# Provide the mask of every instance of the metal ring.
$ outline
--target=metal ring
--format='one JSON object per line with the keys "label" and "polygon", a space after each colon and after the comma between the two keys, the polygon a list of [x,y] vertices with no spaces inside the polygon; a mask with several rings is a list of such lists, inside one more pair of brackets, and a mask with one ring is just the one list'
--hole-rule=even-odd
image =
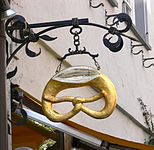
{"label": "metal ring", "polygon": [[11,121],[11,124],[18,126],[23,125],[26,123],[27,118],[27,114],[25,110],[23,109],[21,109],[21,113],[22,117],[23,117],[21,122],[16,122],[12,121],[9,117],[8,119],[10,123]]}
{"label": "metal ring", "polygon": [[[82,32],[82,28],[79,26],[77,27],[71,27],[70,32],[71,34],[76,35],[81,33]],[[77,30],[73,32],[73,30],[75,30],[76,28]],[[80,31],[77,31],[78,30]]]}
{"label": "metal ring", "polygon": [[114,43],[110,42],[110,39],[113,37],[107,38],[109,39],[106,38],[108,34],[109,35],[111,33],[106,33],[103,38],[103,42],[106,47],[110,49],[109,50],[113,52],[117,52],[121,50],[123,46],[123,40],[120,35],[121,34],[115,33],[114,36],[115,34],[118,38],[117,42]]}

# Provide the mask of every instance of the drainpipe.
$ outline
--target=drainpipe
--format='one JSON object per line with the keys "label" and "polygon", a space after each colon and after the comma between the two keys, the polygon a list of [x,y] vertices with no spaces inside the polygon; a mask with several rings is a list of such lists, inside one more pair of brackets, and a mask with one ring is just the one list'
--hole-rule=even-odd
{"label": "drainpipe", "polygon": [[6,39],[4,29],[4,21],[1,21],[0,19],[0,150],[8,150],[8,129],[7,118],[6,101],[6,72],[5,67],[6,69],[5,64],[6,64],[5,57],[5,45]]}

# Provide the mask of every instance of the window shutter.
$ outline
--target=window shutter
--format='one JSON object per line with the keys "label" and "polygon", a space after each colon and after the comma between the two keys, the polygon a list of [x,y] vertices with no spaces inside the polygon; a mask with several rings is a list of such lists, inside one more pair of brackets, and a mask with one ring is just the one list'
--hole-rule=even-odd
{"label": "window shutter", "polygon": [[147,5],[145,0],[135,0],[135,16],[136,26],[137,28],[145,39],[147,42],[148,38],[148,27],[147,12]]}

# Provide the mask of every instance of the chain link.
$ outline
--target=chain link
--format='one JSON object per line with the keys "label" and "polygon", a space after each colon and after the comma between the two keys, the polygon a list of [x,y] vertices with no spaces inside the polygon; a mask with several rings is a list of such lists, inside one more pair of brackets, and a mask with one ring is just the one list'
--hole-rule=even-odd
{"label": "chain link", "polygon": [[76,51],[78,51],[78,47],[80,44],[80,40],[79,42],[80,38],[77,31],[76,31],[73,38],[74,40],[74,44],[76,48]]}
{"label": "chain link", "polygon": [[56,70],[55,74],[56,72],[56,74],[60,72],[63,61],[64,60],[61,60],[59,65],[57,66]]}
{"label": "chain link", "polygon": [[101,69],[99,64],[95,58],[94,56],[93,58],[94,62],[96,67],[97,67],[97,70],[100,70]]}
{"label": "chain link", "polygon": [[[73,27],[70,29],[70,33],[73,35],[74,45],[76,49],[74,51],[69,48],[68,51],[69,53],[65,55],[67,56],[63,58],[63,59],[62,58],[60,64],[58,65],[56,70],[56,74],[60,72],[63,61],[63,60],[64,59],[68,56],[70,55],[77,54],[81,54],[79,53],[83,54],[85,51],[86,50],[81,51],[83,50],[79,50],[80,43],[80,39],[79,35],[82,31],[82,29],[79,25],[78,27]],[[92,56],[90,55],[92,54],[88,53],[92,58],[94,61],[95,65],[97,68],[97,70],[100,70],[100,66],[98,62],[96,61],[95,57],[98,57],[96,56]]]}

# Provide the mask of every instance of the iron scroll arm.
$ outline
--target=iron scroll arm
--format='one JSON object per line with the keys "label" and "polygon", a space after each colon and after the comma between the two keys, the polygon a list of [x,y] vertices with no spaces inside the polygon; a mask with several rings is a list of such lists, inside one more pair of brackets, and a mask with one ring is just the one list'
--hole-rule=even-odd
{"label": "iron scroll arm", "polygon": [[[111,15],[107,17],[113,17],[114,23],[116,17],[116,23],[120,22],[126,22],[126,28],[121,30],[118,29],[112,26],[108,27],[98,24],[89,22],[88,18],[81,19],[75,18],[71,20],[60,21],[50,22],[32,24],[28,24],[25,19],[25,18],[19,15],[14,16],[14,17],[7,20],[5,25],[5,29],[7,34],[12,40],[12,41],[20,44],[7,59],[7,64],[8,66],[12,59],[20,49],[24,46],[25,46],[25,50],[27,55],[30,57],[35,57],[41,54],[41,50],[37,53],[36,53],[29,49],[29,44],[32,42],[36,42],[40,39],[48,41],[52,41],[57,39],[57,37],[51,37],[47,35],[45,35],[46,32],[61,28],[72,26],[76,28],[78,27],[85,26],[91,26],[103,29],[109,31],[104,35],[103,40],[103,42],[106,47],[111,51],[113,52],[117,52],[121,50],[123,45],[123,41],[122,36],[130,39],[135,41],[139,41],[134,38],[127,35],[123,33],[126,32],[130,29],[132,22],[130,17],[126,14],[120,13],[121,14]],[[76,54],[89,54],[93,59],[95,55],[94,53],[94,55],[89,52],[84,50],[80,50],[76,48],[76,49],[75,53],[70,53],[67,55]],[[44,29],[40,31],[35,34],[32,30],[36,28],[42,28]],[[14,31],[17,31],[18,29],[20,37],[18,38],[14,36]],[[117,41],[113,43],[112,44],[111,39],[113,36],[117,36]]]}
{"label": "iron scroll arm", "polygon": [[[37,42],[39,38],[42,38],[44,40],[54,40],[57,38],[51,38],[51,39],[43,37],[39,37],[43,34],[49,31],[60,28],[64,27],[73,26],[74,19],[70,20],[61,21],[49,22],[32,24],[28,24],[25,19],[25,18],[19,15],[16,15],[16,16],[10,19],[8,19],[5,25],[7,35],[12,39],[12,41],[16,42],[17,43],[22,43],[26,41],[24,40],[29,40],[26,42]],[[125,30],[120,30],[116,29],[115,34],[119,33],[123,36],[122,32],[127,32],[131,26],[131,22],[132,23],[130,18],[127,14],[119,13],[121,14],[113,15],[117,17],[117,21],[115,22],[127,22],[127,26],[126,26]],[[84,18],[86,19],[77,19],[78,25],[86,25],[98,27],[109,31],[110,29],[110,27],[105,27],[105,26],[93,23],[89,23],[88,18]],[[21,39],[19,39],[13,36],[14,29],[15,30],[19,30],[21,37]],[[44,27],[49,27],[37,33],[33,33],[32,30],[34,28],[41,28]],[[13,21],[16,21],[10,26],[9,27],[9,23]]]}

